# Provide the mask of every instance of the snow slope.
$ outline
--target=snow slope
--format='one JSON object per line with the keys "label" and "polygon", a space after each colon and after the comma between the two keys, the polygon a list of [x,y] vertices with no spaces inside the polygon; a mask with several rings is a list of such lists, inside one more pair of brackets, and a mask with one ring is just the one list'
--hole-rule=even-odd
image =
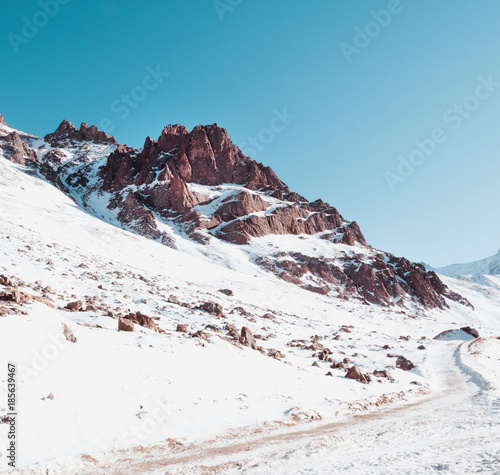
{"label": "snow slope", "polygon": [[[405,400],[418,402],[440,388],[428,366],[440,359],[429,354],[442,343],[428,341],[441,331],[466,325],[474,326],[486,338],[500,334],[498,293],[487,295],[483,287],[449,278],[448,284],[468,297],[477,310],[453,303],[448,311],[405,311],[369,306],[312,293],[280,280],[253,264],[239,246],[225,245],[232,251],[208,256],[204,246],[194,243],[178,251],[122,230],[90,215],[59,190],[0,157],[0,273],[13,280],[28,296],[22,305],[4,304],[11,310],[0,319],[0,368],[6,368],[6,361],[15,361],[21,369],[19,393],[19,465],[24,473],[55,473],[111,473],[107,469],[82,467],[98,452],[161,443],[173,448],[215,439],[231,429],[247,433],[268,429],[315,424],[314,419],[333,423],[367,408],[378,412],[380,403]],[[347,358],[366,373],[386,369],[392,378],[373,377],[368,385],[344,378],[345,370],[330,368],[329,362],[318,360],[317,350],[295,347],[292,340],[304,340],[307,345],[322,344],[337,363]],[[130,333],[117,331],[117,315],[140,311],[155,318],[161,333],[138,326]],[[228,337],[229,325],[250,327],[263,352],[240,346]],[[224,307],[223,319],[195,308],[205,301],[215,301]],[[418,367],[408,372],[394,367],[396,355],[404,355]],[[280,246],[284,237],[274,236],[255,240],[254,247]],[[294,448],[294,467],[307,466],[309,453]],[[63,322],[74,331],[78,340],[72,344],[63,338]],[[65,308],[68,302],[83,301],[88,310],[73,312]],[[6,401],[6,369],[0,376],[0,401]],[[0,449],[0,469],[6,469],[5,449]],[[189,325],[189,334],[175,331],[179,323]],[[0,440],[6,440],[7,425],[0,423]],[[235,296],[226,296],[217,290],[230,288]],[[172,293],[184,306],[169,302]],[[326,444],[324,456],[334,447]],[[0,416],[7,411],[0,403]],[[458,449],[448,457],[459,457]],[[298,239],[289,245],[302,245]]]}
{"label": "snow slope", "polygon": [[440,268],[434,269],[437,273],[448,276],[463,276],[483,274],[484,275],[500,275],[500,249],[496,255],[481,260],[468,263],[456,264],[451,265]]}

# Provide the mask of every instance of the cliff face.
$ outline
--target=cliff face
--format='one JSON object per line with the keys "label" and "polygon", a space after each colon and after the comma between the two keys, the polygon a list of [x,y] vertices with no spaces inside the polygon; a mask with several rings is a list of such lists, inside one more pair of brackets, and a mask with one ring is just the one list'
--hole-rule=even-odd
{"label": "cliff face", "polygon": [[[245,155],[233,144],[225,130],[216,124],[196,127],[191,131],[180,125],[168,125],[157,140],[147,138],[142,149],[136,149],[117,143],[113,137],[83,122],[79,129],[64,120],[55,132],[46,136],[45,143],[35,150],[15,132],[0,140],[5,157],[19,164],[37,167],[44,176],[96,215],[103,218],[107,213],[121,226],[172,247],[176,247],[176,234],[209,247],[217,240],[247,248],[249,257],[253,262],[284,280],[317,293],[334,295],[346,299],[355,298],[370,304],[388,306],[413,304],[427,308],[446,308],[448,299],[470,306],[465,299],[449,290],[434,272],[428,271],[422,266],[374,249],[368,245],[357,223],[346,221],[335,208],[320,200],[310,202],[288,188],[271,169]],[[277,236],[289,236],[279,244],[259,245]],[[106,211],[98,209],[96,203],[106,206]],[[296,239],[290,245],[289,237]]]}

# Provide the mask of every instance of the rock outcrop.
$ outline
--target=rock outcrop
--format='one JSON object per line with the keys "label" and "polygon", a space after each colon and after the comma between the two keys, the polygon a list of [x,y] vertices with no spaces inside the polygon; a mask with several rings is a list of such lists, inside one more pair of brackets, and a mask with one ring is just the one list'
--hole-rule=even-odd
{"label": "rock outcrop", "polygon": [[96,143],[102,143],[117,144],[115,138],[104,132],[99,130],[95,125],[89,127],[84,121],[81,125],[79,130],[71,123],[65,120],[63,120],[56,130],[52,133],[45,136],[44,140],[55,147],[64,146],[64,143],[78,141],[88,141]]}
{"label": "rock outcrop", "polygon": [[[246,247],[253,239],[278,235],[291,235],[311,243],[279,247],[273,244],[255,254],[250,246],[244,248],[253,262],[285,281],[322,295],[336,296],[342,299],[357,299],[367,304],[386,306],[446,308],[449,301],[470,305],[465,299],[450,290],[434,272],[407,260],[370,248],[357,223],[345,220],[335,208],[322,200],[310,201],[289,189],[271,169],[245,155],[230,139],[226,130],[216,124],[196,127],[190,131],[182,125],[168,125],[156,141],[147,136],[142,150],[117,143],[115,139],[96,127],[82,123],[79,129],[64,120],[55,131],[45,137],[46,144],[39,148],[40,156],[29,145],[32,141],[13,132],[0,139],[0,145],[6,158],[22,165],[30,162],[38,166],[41,174],[92,212],[95,203],[105,203],[115,224],[171,247],[176,247],[176,234],[207,246],[216,239]],[[219,317],[223,316],[222,308],[214,302],[206,302],[199,308]],[[137,324],[154,329],[154,322],[139,319],[131,319]]]}
{"label": "rock outcrop", "polygon": [[28,162],[35,164],[39,164],[37,152],[30,147],[27,143],[23,141],[17,132],[14,131],[3,137],[0,137],[0,146],[4,152],[4,156],[14,163],[24,166]]}

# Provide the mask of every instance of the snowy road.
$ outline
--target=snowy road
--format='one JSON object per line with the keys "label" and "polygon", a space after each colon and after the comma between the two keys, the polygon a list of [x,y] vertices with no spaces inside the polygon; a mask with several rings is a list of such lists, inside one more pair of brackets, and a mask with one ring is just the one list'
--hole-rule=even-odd
{"label": "snowy road", "polygon": [[142,473],[165,474],[205,473],[294,474],[323,474],[342,473],[363,474],[382,473],[386,474],[469,473],[500,473],[500,401],[497,394],[481,376],[462,364],[461,351],[467,351],[467,342],[434,342],[425,365],[434,383],[434,391],[429,398],[375,412],[354,415],[345,421],[330,423],[313,423],[298,427],[263,432],[249,436],[249,430],[236,436],[222,438],[180,446],[156,445],[151,447],[96,455],[90,458],[47,464],[42,470],[29,473],[60,474],[71,470],[75,473],[137,474]]}

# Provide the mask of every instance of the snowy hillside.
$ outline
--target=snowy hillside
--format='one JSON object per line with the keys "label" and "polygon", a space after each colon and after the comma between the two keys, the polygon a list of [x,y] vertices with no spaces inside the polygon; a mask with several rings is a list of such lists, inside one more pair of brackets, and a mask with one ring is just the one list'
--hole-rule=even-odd
{"label": "snowy hillside", "polygon": [[[447,277],[442,284],[471,303],[446,297],[446,306],[429,308],[408,297],[408,306],[370,304],[363,298],[349,298],[337,292],[318,293],[279,277],[257,261],[283,251],[307,254],[320,260],[362,256],[368,267],[380,252],[359,244],[334,243],[309,234],[255,236],[243,246],[212,238],[209,246],[191,239],[160,217],[166,232],[176,234],[176,248],[117,226],[116,215],[98,199],[106,195],[89,182],[81,186],[90,192],[73,194],[77,177],[63,173],[51,179],[28,164],[13,163],[4,149],[0,156],[0,365],[13,361],[19,366],[19,423],[18,468],[9,473],[59,474],[162,473],[318,473],[346,470],[350,473],[425,473],[447,465],[452,473],[470,473],[480,468],[492,474],[498,468],[500,445],[492,421],[499,416],[498,369],[500,290]],[[52,154],[44,141],[45,153],[36,153],[40,163],[59,158],[64,170],[101,167],[116,145],[87,143],[66,147],[68,155]],[[195,205],[206,218],[225,198],[237,192],[236,186],[189,185],[193,192],[213,193],[211,203]],[[0,402],[0,440],[7,440],[6,406]],[[6,370],[1,371],[0,401],[6,401]],[[24,141],[39,150],[42,139],[25,136]],[[0,449],[0,470],[8,469],[4,445]],[[317,285],[314,276],[305,274],[302,281]],[[433,339],[436,335],[451,330],[447,338]],[[442,441],[430,450],[429,438]],[[482,337],[474,340],[473,329]]]}
{"label": "snowy hillside", "polygon": [[437,273],[448,276],[452,276],[475,275],[479,274],[486,275],[500,275],[500,249],[496,255],[481,260],[468,263],[450,265],[440,268],[434,269]]}

